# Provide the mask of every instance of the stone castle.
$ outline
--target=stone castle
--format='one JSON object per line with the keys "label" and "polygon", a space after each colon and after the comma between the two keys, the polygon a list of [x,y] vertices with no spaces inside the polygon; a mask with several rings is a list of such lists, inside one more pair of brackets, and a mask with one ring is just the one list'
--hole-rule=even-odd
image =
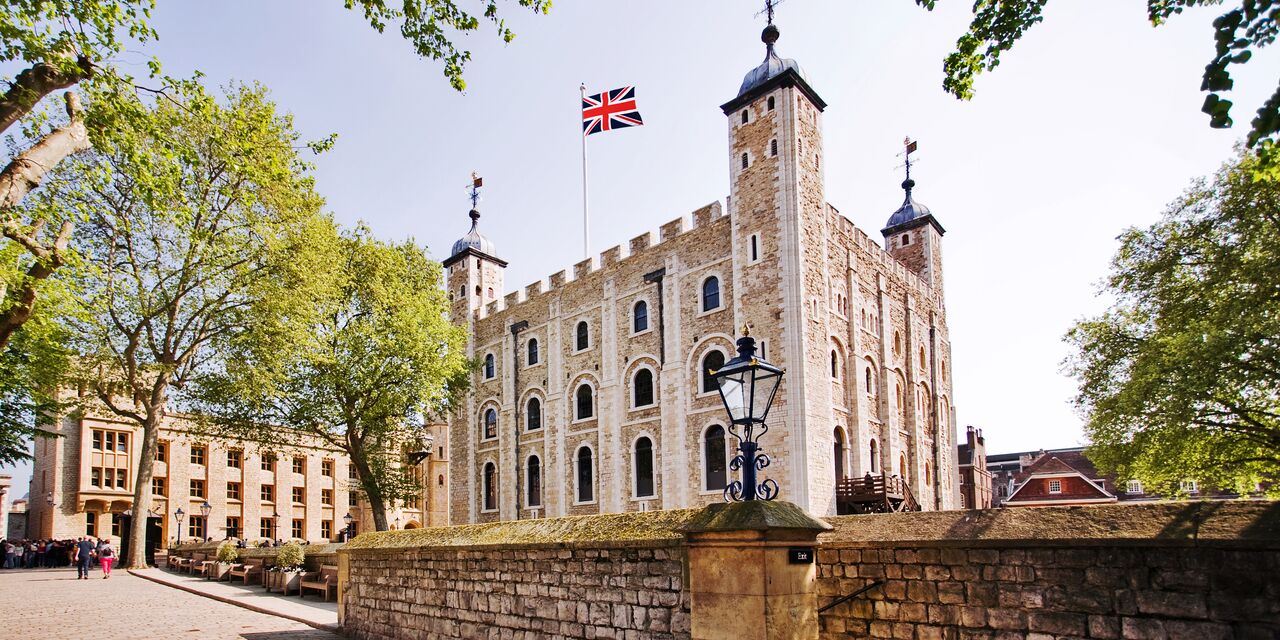
{"label": "stone castle", "polygon": [[574,266],[571,280],[564,271],[504,296],[504,259],[478,228],[480,213],[471,210],[472,230],[456,243],[445,264],[454,320],[469,326],[469,353],[483,365],[473,376],[473,390],[450,424],[451,522],[460,523],[691,507],[722,501],[737,443],[725,435],[725,412],[709,372],[733,357],[738,328],[749,325],[764,358],[787,370],[761,444],[774,463],[762,472],[781,486],[781,497],[815,514],[837,513],[836,481],[869,473],[902,477],[923,509],[955,509],[959,502],[949,340],[943,291],[942,226],[912,195],[913,180],[903,182],[907,198],[883,228],[884,249],[825,200],[822,114],[826,105],[794,61],[777,56],[778,29],[765,29],[766,59],[746,76],[736,97],[721,106],[728,124],[732,184],[727,204],[713,203],[693,212],[691,229],[683,217],[662,225],[656,243],[650,232]]}

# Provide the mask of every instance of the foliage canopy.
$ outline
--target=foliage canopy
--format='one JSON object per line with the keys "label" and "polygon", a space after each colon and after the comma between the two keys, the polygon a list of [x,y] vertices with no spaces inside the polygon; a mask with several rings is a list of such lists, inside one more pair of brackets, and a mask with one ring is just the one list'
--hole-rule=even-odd
{"label": "foliage canopy", "polygon": [[1252,491],[1258,482],[1268,481],[1275,492],[1280,474],[1280,183],[1254,179],[1259,158],[1247,152],[1209,179],[1196,182],[1150,229],[1130,229],[1123,234],[1104,291],[1116,300],[1104,315],[1077,323],[1066,336],[1077,352],[1066,363],[1081,385],[1075,402],[1086,418],[1091,458],[1101,466],[1165,492],[1176,493],[1183,478],[1227,489]]}

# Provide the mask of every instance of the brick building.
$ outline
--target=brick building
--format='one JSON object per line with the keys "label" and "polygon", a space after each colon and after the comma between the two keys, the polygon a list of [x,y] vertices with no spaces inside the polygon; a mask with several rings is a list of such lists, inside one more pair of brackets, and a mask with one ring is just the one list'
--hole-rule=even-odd
{"label": "brick building", "polygon": [[954,508],[958,502],[950,347],[943,292],[942,226],[912,195],[913,180],[903,182],[906,198],[882,231],[885,249],[824,200],[823,101],[794,60],[782,60],[773,49],[779,33],[771,26],[765,30],[766,61],[747,74],[736,96],[721,107],[728,123],[731,181],[728,204],[712,203],[693,212],[691,229],[683,217],[662,225],[656,242],[649,232],[573,266],[571,279],[565,271],[505,294],[505,260],[479,229],[479,211],[471,210],[472,230],[456,243],[445,264],[454,320],[469,325],[469,353],[482,363],[464,406],[452,419],[452,523],[686,507],[721,501],[732,452],[716,387],[706,372],[731,358],[739,326],[749,325],[765,358],[787,370],[770,415],[770,431],[761,443],[774,462],[763,473],[781,485],[782,497],[818,514],[836,513],[836,480],[870,473],[902,476],[924,509]]}
{"label": "brick building", "polygon": [[[355,532],[373,530],[373,517],[366,504],[350,491],[355,473],[344,454],[329,447],[317,446],[267,450],[246,442],[200,439],[189,433],[190,421],[176,417],[168,419],[161,429],[152,482],[152,502],[145,508],[160,524],[163,540],[195,538],[300,539],[315,542],[337,539],[345,526],[344,515],[353,515]],[[125,512],[135,512],[132,494],[140,457],[141,427],[93,413],[68,415],[48,428],[62,437],[35,439],[26,535],[35,538],[69,538],[87,535],[120,541]],[[424,488],[420,501],[389,511],[389,519],[405,528],[447,524],[447,426],[428,427],[434,441],[430,454],[412,469]],[[186,514],[179,533],[174,515],[179,507]],[[212,507],[206,520],[199,507],[206,502]]]}
{"label": "brick building", "polygon": [[959,488],[960,496],[960,507],[970,509],[987,509],[992,507],[992,475],[987,467],[987,458],[984,438],[981,430],[968,426],[966,430],[966,442],[958,445],[957,458],[960,482]]}

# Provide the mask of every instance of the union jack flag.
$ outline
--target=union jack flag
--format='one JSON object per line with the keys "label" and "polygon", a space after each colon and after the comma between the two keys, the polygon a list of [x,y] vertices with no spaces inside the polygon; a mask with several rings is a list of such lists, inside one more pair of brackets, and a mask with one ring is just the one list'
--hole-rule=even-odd
{"label": "union jack flag", "polygon": [[583,97],[583,124],[584,136],[608,130],[644,125],[637,109],[634,86],[628,86],[623,88]]}

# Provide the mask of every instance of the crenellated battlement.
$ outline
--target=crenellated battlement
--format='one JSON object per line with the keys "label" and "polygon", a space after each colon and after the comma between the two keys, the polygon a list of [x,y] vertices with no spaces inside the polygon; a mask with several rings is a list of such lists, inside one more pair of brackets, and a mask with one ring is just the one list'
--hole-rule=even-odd
{"label": "crenellated battlement", "polygon": [[[573,264],[571,279],[567,269],[552,274],[545,281],[539,280],[527,285],[524,289],[508,293],[500,299],[490,302],[476,311],[475,319],[483,319],[512,309],[537,297],[557,293],[568,284],[580,281],[594,273],[613,267],[642,252],[670,248],[670,244],[689,232],[706,227],[723,218],[727,217],[720,202],[716,201],[693,211],[689,217],[681,216],[660,226],[658,232],[659,242],[653,243],[654,231],[646,232],[630,240],[627,252],[624,256],[622,245],[615,245],[597,255]],[[691,218],[692,226],[686,226]]]}

